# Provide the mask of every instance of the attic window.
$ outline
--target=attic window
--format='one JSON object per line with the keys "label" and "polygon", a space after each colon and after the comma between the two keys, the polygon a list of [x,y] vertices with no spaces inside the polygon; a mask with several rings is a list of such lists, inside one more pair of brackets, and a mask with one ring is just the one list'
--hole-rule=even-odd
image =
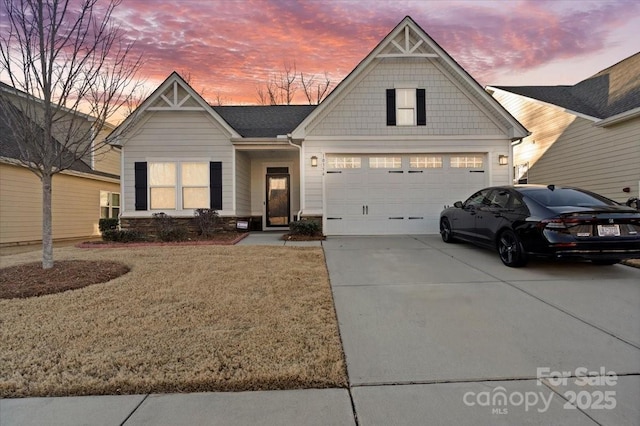
{"label": "attic window", "polygon": [[387,126],[426,126],[426,89],[409,89],[403,88],[401,89],[387,89]]}

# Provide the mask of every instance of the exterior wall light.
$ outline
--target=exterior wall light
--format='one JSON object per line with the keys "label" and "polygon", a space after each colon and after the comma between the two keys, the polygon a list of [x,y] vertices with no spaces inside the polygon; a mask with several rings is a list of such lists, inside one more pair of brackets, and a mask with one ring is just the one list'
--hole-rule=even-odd
{"label": "exterior wall light", "polygon": [[311,167],[317,167],[318,165],[318,160],[317,156],[312,156],[311,159]]}
{"label": "exterior wall light", "polygon": [[498,161],[499,163],[499,165],[508,165],[508,156],[504,155],[499,155]]}

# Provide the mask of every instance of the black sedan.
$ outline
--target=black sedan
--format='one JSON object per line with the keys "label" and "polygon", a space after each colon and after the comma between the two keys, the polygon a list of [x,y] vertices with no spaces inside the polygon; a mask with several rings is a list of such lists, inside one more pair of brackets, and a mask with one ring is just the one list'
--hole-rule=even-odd
{"label": "black sedan", "polygon": [[453,207],[446,208],[440,215],[440,231],[443,241],[449,243],[460,240],[497,250],[503,263],[511,267],[524,266],[530,256],[548,257],[558,259],[584,259],[600,265],[610,265],[629,258],[640,258],[640,211],[586,190],[550,185],[517,185],[485,188],[475,193],[464,202],[457,201]]}

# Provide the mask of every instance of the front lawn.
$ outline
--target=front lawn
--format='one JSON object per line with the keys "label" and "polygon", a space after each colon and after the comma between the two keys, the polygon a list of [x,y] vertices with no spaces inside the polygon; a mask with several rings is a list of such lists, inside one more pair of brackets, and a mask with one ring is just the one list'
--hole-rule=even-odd
{"label": "front lawn", "polygon": [[[56,250],[56,260],[99,260],[121,262],[130,268],[130,272],[111,281],[61,293],[32,298],[0,300],[0,397],[48,396],[282,389],[347,386],[346,371],[323,253],[320,248],[237,246],[192,246],[188,247],[142,247],[126,249],[91,249],[65,248]],[[38,261],[40,252],[1,257],[2,267]]]}

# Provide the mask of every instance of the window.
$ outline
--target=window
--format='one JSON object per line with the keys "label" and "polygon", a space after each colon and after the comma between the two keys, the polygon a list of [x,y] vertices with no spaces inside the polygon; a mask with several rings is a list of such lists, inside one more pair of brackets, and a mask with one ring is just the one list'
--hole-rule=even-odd
{"label": "window", "polygon": [[150,209],[155,210],[167,209],[176,210],[178,205],[182,209],[208,208],[209,204],[209,163],[190,162],[177,163],[164,162],[160,163],[149,163],[149,187]]}
{"label": "window", "polygon": [[333,169],[357,169],[361,168],[361,157],[350,157],[344,156],[346,157],[329,157],[327,160],[327,167]]}
{"label": "window", "polygon": [[411,126],[415,125],[415,114],[416,98],[414,89],[396,89],[396,125],[401,126]]}
{"label": "window", "polygon": [[100,218],[118,218],[120,210],[120,194],[112,192],[104,191],[100,191]]}
{"label": "window", "polygon": [[176,209],[176,190],[177,182],[176,163],[150,163],[149,166],[150,205],[151,209]]}
{"label": "window", "polygon": [[397,89],[387,89],[387,126],[426,126],[426,89],[404,88]]}
{"label": "window", "polygon": [[410,168],[420,168],[418,169],[427,168],[443,168],[442,157],[440,156],[414,156],[410,158]]}
{"label": "window", "polygon": [[462,156],[452,156],[450,159],[450,167],[455,168],[483,168],[483,156],[464,155]]}
{"label": "window", "polygon": [[183,209],[187,209],[206,208],[209,203],[209,168],[207,163],[181,163],[182,183],[182,199]]}
{"label": "window", "polygon": [[369,157],[369,168],[375,169],[378,168],[401,168],[401,157]]}

